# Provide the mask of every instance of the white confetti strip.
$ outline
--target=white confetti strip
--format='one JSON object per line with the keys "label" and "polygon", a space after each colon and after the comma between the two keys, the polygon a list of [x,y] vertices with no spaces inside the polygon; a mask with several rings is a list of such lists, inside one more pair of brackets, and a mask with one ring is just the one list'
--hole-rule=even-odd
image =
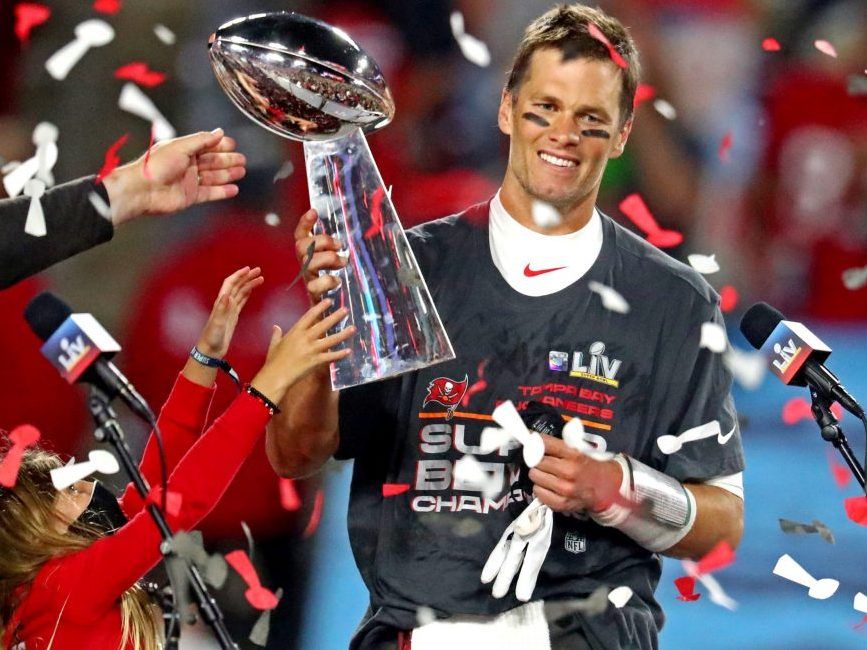
{"label": "white confetti strip", "polygon": [[420,606],[416,612],[416,620],[419,627],[435,622],[436,618],[435,614],[432,608],[425,606]]}
{"label": "white confetti strip", "polygon": [[100,47],[106,45],[112,41],[115,34],[113,28],[105,21],[98,19],[91,19],[78,24],[75,29],[75,39],[54,53],[45,63],[45,68],[52,77],[57,80],[64,80],[72,69],[91,47]]}
{"label": "white confetti strip", "polygon": [[701,331],[700,344],[700,348],[706,348],[713,352],[721,354],[724,353],[727,347],[727,338],[725,330],[721,325],[711,322],[702,323]]}
{"label": "white confetti strip", "polygon": [[730,346],[724,354],[723,361],[737,382],[747,390],[756,390],[762,383],[767,372],[767,362],[764,356],[758,351],[749,351]]}
{"label": "white confetti strip", "polygon": [[629,586],[619,586],[611,591],[608,595],[608,599],[615,607],[619,609],[625,606],[627,602],[632,598],[633,592]]}
{"label": "white confetti strip", "polygon": [[49,122],[40,122],[34,129],[32,137],[33,143],[36,147],[37,169],[36,177],[44,183],[46,187],[54,186],[54,178],[52,170],[57,161],[58,155],[57,141],[59,137],[59,131],[56,125]]}
{"label": "white confetti strip", "polygon": [[717,272],[721,269],[715,258],[715,255],[711,255],[707,256],[698,254],[692,254],[688,256],[689,264],[697,271],[702,274],[712,274]]}
{"label": "white confetti strip", "polygon": [[493,474],[485,470],[484,466],[472,455],[466,454],[454,464],[454,490],[479,490],[485,498],[490,499],[497,497],[502,489],[502,481]]}
{"label": "white confetti strip", "polygon": [[275,227],[280,225],[281,221],[280,217],[275,213],[271,212],[266,215],[264,219],[266,224],[270,226]]}
{"label": "white confetti strip", "polygon": [[535,224],[539,227],[545,229],[549,229],[558,226],[562,223],[562,217],[557,209],[547,203],[542,201],[534,200],[532,203],[531,216]]}
{"label": "white confetti strip", "polygon": [[275,183],[280,180],[282,180],[290,176],[294,173],[294,165],[291,160],[285,162],[276,173],[273,178],[273,182]]}
{"label": "white confetti strip", "polygon": [[[719,421],[713,420],[709,422],[687,430],[677,435],[662,435],[657,438],[657,444],[659,448],[664,454],[668,455],[679,452],[684,444],[716,436],[719,438],[723,437]],[[731,434],[727,434],[724,441],[727,441]]]}
{"label": "white confetti strip", "polygon": [[495,408],[492,414],[493,420],[516,439],[522,446],[523,458],[528,467],[534,467],[544,458],[544,443],[537,432],[530,432],[527,428],[513,403],[507,400]]}
{"label": "white confetti strip", "polygon": [[591,439],[584,428],[583,422],[577,417],[573,417],[570,421],[565,424],[562,431],[562,437],[565,443],[570,447],[579,451],[583,454],[596,460],[604,462],[613,459],[616,454],[607,451],[607,443],[603,437],[595,436]]}
{"label": "white confetti strip", "polygon": [[819,51],[833,58],[837,58],[837,53],[835,47],[829,42],[826,40],[821,39],[814,41],[814,47]]}
{"label": "white confetti strip", "polygon": [[162,24],[156,24],[153,29],[153,31],[157,38],[163,43],[167,45],[174,45],[176,41],[176,37],[173,31],[164,25]]}
{"label": "white confetti strip", "polygon": [[603,307],[611,311],[622,314],[626,314],[630,311],[630,307],[628,303],[621,294],[612,288],[600,283],[596,281],[589,281],[588,288],[599,295],[601,299]]}
{"label": "white confetti strip", "polygon": [[495,427],[486,427],[482,430],[479,448],[482,454],[489,454],[507,446],[514,438],[505,430]]}
{"label": "white confetti strip", "polygon": [[867,266],[847,269],[842,274],[842,279],[845,287],[850,290],[854,291],[859,289],[867,284]]}
{"label": "white confetti strip", "polygon": [[43,210],[40,199],[44,194],[46,187],[43,181],[34,178],[27,181],[24,188],[24,194],[31,199],[25,224],[24,232],[29,235],[36,237],[44,237],[47,233],[47,229]]}
{"label": "white confetti strip", "polygon": [[78,463],[72,462],[62,467],[50,471],[52,482],[56,490],[64,490],[78,481],[86,478],[95,472],[99,472],[103,474],[113,474],[119,472],[119,465],[117,460],[110,452],[102,450],[92,450],[88,456],[89,460]]}
{"label": "white confetti strip", "polygon": [[853,608],[862,613],[867,614],[867,596],[861,592],[857,592],[855,596],[853,602]]}
{"label": "white confetti strip", "polygon": [[698,567],[697,563],[689,560],[683,560],[682,565],[686,574],[691,577],[699,581],[705,588],[709,595],[709,599],[714,603],[731,611],[736,610],[738,606],[737,602],[728,596],[714,576],[709,574],[702,574],[698,572]]}
{"label": "white confetti strip", "polygon": [[488,67],[491,62],[491,56],[488,48],[485,43],[473,36],[465,32],[464,20],[463,13],[456,11],[450,15],[450,21],[452,33],[459,46],[462,53],[465,58],[472,63],[480,67]]}
{"label": "white confetti strip", "polygon": [[790,555],[786,554],[779,558],[773,570],[774,574],[808,588],[808,595],[815,599],[824,600],[834,595],[839,587],[839,581],[830,578],[816,579],[810,574],[795,560]]}
{"label": "white confetti strip", "polygon": [[665,118],[669,120],[675,120],[677,117],[677,111],[669,102],[663,99],[657,99],[653,101],[653,106],[656,111]]}
{"label": "white confetti strip", "polygon": [[130,82],[125,84],[121,91],[118,104],[121,109],[152,123],[154,138],[157,141],[174,138],[176,134],[175,130],[153,103],[135,84]]}
{"label": "white confetti strip", "polygon": [[50,133],[44,129],[40,128],[44,123],[39,123],[33,133],[33,140],[37,147],[36,154],[31,158],[19,164],[5,174],[3,181],[4,188],[9,197],[17,197],[24,189],[25,184],[39,173],[41,167],[50,171],[57,162],[58,151],[56,146],[40,145]]}

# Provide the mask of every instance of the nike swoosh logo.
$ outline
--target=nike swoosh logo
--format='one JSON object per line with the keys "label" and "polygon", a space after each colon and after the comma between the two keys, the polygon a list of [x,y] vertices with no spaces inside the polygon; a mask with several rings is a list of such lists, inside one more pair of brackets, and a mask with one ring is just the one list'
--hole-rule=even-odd
{"label": "nike swoosh logo", "polygon": [[524,275],[530,278],[535,277],[552,272],[560,270],[567,268],[568,267],[559,267],[547,269],[533,270],[531,269],[528,263],[524,270]]}
{"label": "nike swoosh logo", "polygon": [[727,443],[734,433],[737,428],[737,424],[734,425],[731,431],[724,435],[720,432],[718,435],[718,442],[722,445]]}

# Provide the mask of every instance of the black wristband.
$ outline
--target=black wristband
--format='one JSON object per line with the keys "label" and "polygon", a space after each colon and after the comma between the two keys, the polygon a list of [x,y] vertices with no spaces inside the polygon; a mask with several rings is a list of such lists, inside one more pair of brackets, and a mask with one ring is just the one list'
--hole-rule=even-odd
{"label": "black wristband", "polygon": [[195,346],[190,350],[190,355],[194,360],[203,365],[216,368],[226,373],[235,383],[240,388],[241,385],[239,377],[237,373],[228,361],[224,359],[217,359],[204,354]]}
{"label": "black wristband", "polygon": [[266,396],[250,384],[245,384],[245,390],[246,392],[264,404],[269,410],[271,415],[277,414],[281,412],[280,408]]}

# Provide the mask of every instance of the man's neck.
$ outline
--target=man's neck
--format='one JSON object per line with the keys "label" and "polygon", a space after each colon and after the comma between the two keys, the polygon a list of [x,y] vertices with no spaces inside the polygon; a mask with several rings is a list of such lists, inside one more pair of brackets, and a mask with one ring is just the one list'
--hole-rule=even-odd
{"label": "man's neck", "polygon": [[508,172],[500,190],[500,198],[503,206],[512,218],[526,228],[545,235],[566,235],[577,231],[585,227],[590,220],[594,212],[596,198],[598,194],[598,187],[583,199],[560,213],[562,221],[558,226],[544,228],[537,225],[532,216],[533,199]]}

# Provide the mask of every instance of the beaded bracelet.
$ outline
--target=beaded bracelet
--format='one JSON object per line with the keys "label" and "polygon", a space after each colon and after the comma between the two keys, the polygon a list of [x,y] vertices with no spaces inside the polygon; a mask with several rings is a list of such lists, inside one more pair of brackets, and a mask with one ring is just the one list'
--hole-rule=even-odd
{"label": "beaded bracelet", "polygon": [[244,390],[249,394],[263,403],[264,406],[269,409],[271,415],[277,414],[281,412],[279,407],[265,395],[250,384],[246,384]]}

